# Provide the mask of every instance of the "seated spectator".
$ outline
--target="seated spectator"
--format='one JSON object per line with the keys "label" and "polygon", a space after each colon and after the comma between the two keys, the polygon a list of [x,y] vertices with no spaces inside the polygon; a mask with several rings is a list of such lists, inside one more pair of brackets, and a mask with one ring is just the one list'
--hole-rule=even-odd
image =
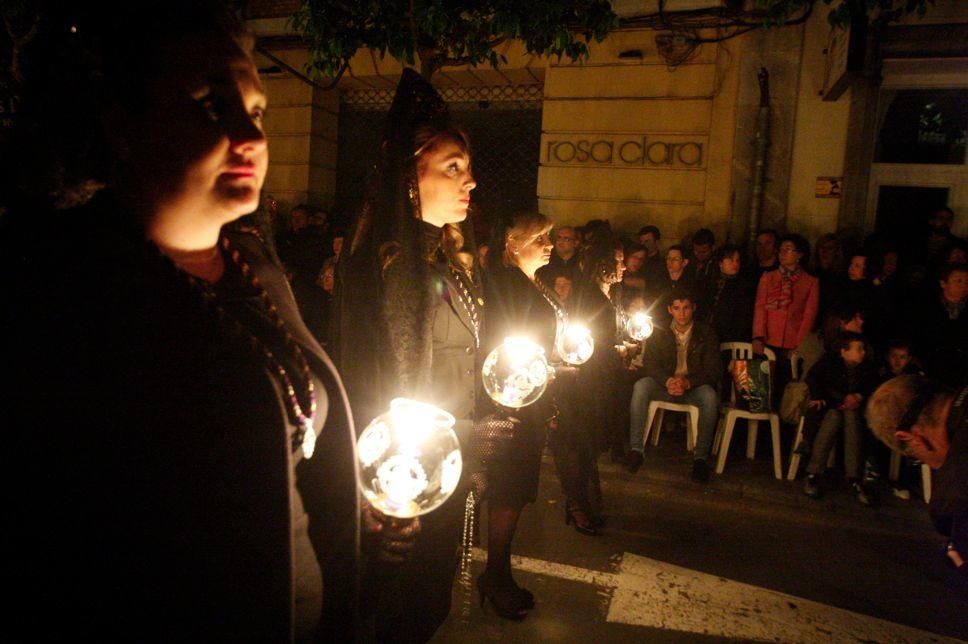
{"label": "seated spectator", "polygon": [[753,350],[760,355],[767,345],[776,353],[778,359],[773,392],[779,397],[790,377],[789,352],[801,344],[814,325],[819,305],[819,289],[817,279],[803,271],[801,262],[809,253],[809,244],[801,235],[788,234],[781,240],[779,257],[780,268],[763,274],[758,284],[753,316]]}
{"label": "seated spectator", "polygon": [[576,235],[574,227],[562,226],[555,229],[553,237],[554,246],[549,263],[538,270],[536,276],[546,284],[550,285],[554,283],[554,278],[558,275],[566,275],[574,280],[580,270],[579,265],[580,255],[577,251]]}
{"label": "seated spectator", "polygon": [[677,244],[670,247],[666,253],[666,269],[663,273],[659,273],[651,282],[647,281],[646,298],[654,317],[664,326],[668,325],[670,319],[666,314],[666,309],[671,300],[672,295],[682,290],[694,291],[695,281],[685,270],[689,263],[682,246]]}
{"label": "seated spectator", "polygon": [[818,329],[809,333],[796,349],[801,361],[800,369],[801,373],[806,373],[825,353],[836,352],[836,342],[842,332],[864,333],[865,318],[858,308],[849,302],[827,313]]}
{"label": "seated spectator", "polygon": [[839,433],[843,432],[845,473],[852,492],[860,503],[871,506],[874,502],[873,495],[864,487],[861,478],[864,454],[863,445],[864,433],[862,413],[864,403],[877,385],[876,372],[866,358],[865,340],[862,335],[848,332],[840,335],[837,354],[828,353],[812,367],[806,379],[810,394],[808,408],[822,417],[807,467],[808,475],[804,484],[804,493],[812,498],[818,498],[822,495],[821,480],[830,452],[834,447]]}
{"label": "seated spectator", "polygon": [[720,342],[750,342],[751,334],[755,288],[751,280],[741,272],[741,250],[739,246],[728,244],[717,252],[715,262],[718,268],[718,274],[707,283],[698,312],[699,319],[712,327],[716,332]]}
{"label": "seated spectator", "polygon": [[641,228],[638,234],[639,242],[646,250],[646,255],[645,262],[641,270],[646,283],[646,288],[649,288],[649,284],[660,276],[665,272],[666,268],[664,259],[659,242],[661,238],[660,230],[656,226],[648,225]]}
{"label": "seated spectator", "polygon": [[950,264],[941,272],[940,281],[941,291],[939,295],[930,295],[921,305],[911,307],[908,324],[911,337],[915,338],[916,353],[923,358],[925,370],[929,376],[950,387],[963,385],[968,377],[968,313],[965,306],[968,301],[968,264]]}
{"label": "seated spectator", "polygon": [[689,292],[681,290],[671,294],[668,310],[673,322],[668,328],[658,326],[646,346],[644,361],[644,377],[635,383],[630,406],[630,453],[626,468],[634,474],[643,464],[643,447],[645,424],[647,420],[649,403],[656,400],[690,404],[699,407],[699,428],[691,477],[695,482],[706,483],[710,472],[707,462],[710,454],[717,421],[719,400],[718,387],[722,372],[718,338],[709,326],[694,320],[695,298]]}
{"label": "seated spectator", "polygon": [[924,375],[914,358],[911,342],[905,339],[894,339],[888,343],[884,361],[879,372],[880,383],[895,377],[905,375]]}
{"label": "seated spectator", "polygon": [[[882,383],[899,376],[914,375],[924,376],[914,359],[909,341],[902,339],[894,339],[888,343],[883,361],[878,373],[878,382]],[[867,450],[865,474],[865,483],[869,486],[884,478],[889,468],[891,456],[890,451],[885,445],[877,441],[870,441]],[[893,495],[903,500],[910,500],[909,483],[918,479],[911,473],[912,465],[910,459],[904,458],[906,467],[902,468],[897,481],[891,481],[891,488]]]}
{"label": "seated spectator", "polygon": [[758,232],[755,239],[754,259],[750,264],[750,270],[754,283],[758,284],[761,276],[765,273],[775,271],[780,265],[779,251],[780,239],[779,233],[773,229],[763,229]]}
{"label": "seated spectator", "polygon": [[715,237],[713,232],[706,228],[700,228],[692,237],[691,259],[686,270],[696,285],[700,293],[706,289],[708,282],[715,280],[718,275],[716,264],[713,260],[713,251],[715,244]]}

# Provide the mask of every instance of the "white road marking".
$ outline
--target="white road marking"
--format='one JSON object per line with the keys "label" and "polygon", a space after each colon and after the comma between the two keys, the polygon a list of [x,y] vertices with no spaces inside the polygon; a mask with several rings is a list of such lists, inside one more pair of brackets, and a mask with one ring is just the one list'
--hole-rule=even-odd
{"label": "white road marking", "polygon": [[[616,573],[604,572],[525,557],[512,556],[512,564],[516,569],[611,589],[612,595],[606,621],[676,631],[750,640],[811,643],[820,640],[834,642],[880,642],[894,644],[932,642],[963,642],[958,640],[858,613],[624,552]],[[487,551],[475,548],[474,559],[485,560]]]}

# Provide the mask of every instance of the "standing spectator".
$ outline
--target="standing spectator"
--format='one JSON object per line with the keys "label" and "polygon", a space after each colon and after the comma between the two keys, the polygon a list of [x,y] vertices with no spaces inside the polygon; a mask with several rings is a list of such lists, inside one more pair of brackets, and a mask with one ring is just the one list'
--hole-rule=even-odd
{"label": "standing spectator", "polygon": [[763,229],[757,233],[755,240],[754,258],[750,265],[750,268],[754,283],[758,284],[761,276],[765,273],[775,271],[780,265],[778,250],[780,239],[779,233],[773,229]]}
{"label": "standing spectator", "polygon": [[713,259],[713,251],[715,244],[715,237],[713,232],[706,228],[700,228],[692,237],[692,256],[687,271],[694,281],[700,293],[705,290],[709,281],[715,280],[718,274],[717,266]]}
{"label": "standing spectator", "polygon": [[937,209],[928,221],[928,233],[925,244],[925,254],[926,264],[930,265],[939,258],[944,257],[947,253],[950,246],[959,240],[951,231],[954,220],[954,211],[948,207]]}
{"label": "standing spectator", "polygon": [[645,262],[641,270],[646,282],[646,289],[650,288],[649,284],[663,274],[666,270],[664,260],[659,243],[661,238],[660,230],[655,225],[648,225],[641,228],[638,234],[639,242],[646,250],[646,255]]}
{"label": "standing spectator", "polygon": [[821,298],[819,312],[821,317],[831,309],[831,299],[836,291],[835,287],[842,273],[843,254],[839,238],[836,233],[824,233],[817,241],[810,272],[818,279]]}
{"label": "standing spectator", "polygon": [[645,264],[647,252],[644,246],[636,242],[627,242],[624,247],[626,271],[623,277],[622,285],[623,305],[627,309],[629,302],[638,297],[643,297],[646,286],[646,282],[643,269]]}
{"label": "standing spectator", "polygon": [[968,297],[968,264],[950,264],[942,270],[940,278],[941,295],[932,295],[920,306],[911,307],[909,326],[910,333],[916,340],[916,353],[923,358],[926,374],[951,388],[963,384],[968,376],[968,313],[965,308]]}
{"label": "standing spectator", "polygon": [[823,415],[807,468],[808,475],[804,484],[804,493],[812,498],[819,498],[822,494],[820,477],[826,466],[830,450],[835,446],[838,433],[843,432],[845,473],[852,492],[862,505],[873,505],[874,498],[861,482],[863,459],[863,405],[877,385],[876,372],[871,362],[866,360],[865,340],[862,335],[848,332],[840,335],[836,353],[828,353],[808,371],[806,380],[810,393],[808,409]]}
{"label": "standing spectator", "polygon": [[580,258],[577,249],[576,231],[572,226],[564,226],[554,229],[554,246],[549,263],[538,270],[537,277],[548,285],[554,284],[554,278],[558,275],[566,275],[574,279],[579,270],[579,262]]}
{"label": "standing spectator", "polygon": [[727,244],[716,253],[716,263],[718,267],[718,275],[708,282],[698,311],[699,319],[710,325],[716,332],[720,342],[749,342],[751,335],[755,289],[750,279],[741,273],[741,262],[742,252],[738,245]]}
{"label": "standing spectator", "polygon": [[718,415],[718,387],[722,372],[718,338],[710,327],[694,320],[695,297],[687,291],[676,291],[670,297],[668,311],[672,319],[671,327],[657,327],[646,347],[644,361],[644,377],[635,383],[630,408],[630,453],[626,468],[634,474],[643,463],[643,448],[645,424],[647,420],[649,403],[655,400],[686,403],[699,407],[699,428],[691,477],[695,482],[706,483],[710,472],[707,460],[710,454]]}
{"label": "standing spectator", "polygon": [[781,238],[778,269],[763,274],[758,283],[753,322],[753,351],[762,354],[764,347],[769,346],[778,356],[774,393],[777,397],[790,377],[788,356],[790,350],[798,346],[814,326],[819,305],[819,289],[817,279],[804,271],[800,263],[809,253],[809,243],[799,234],[789,234]]}
{"label": "standing spectator", "polygon": [[[649,306],[659,320],[659,324],[668,325],[669,319],[666,314],[666,308],[671,301],[671,294],[684,289],[693,292],[695,284],[694,279],[686,272],[686,268],[689,264],[689,260],[685,258],[685,252],[682,246],[677,244],[670,247],[666,253],[666,270],[655,278],[649,286],[647,282],[646,299]],[[694,298],[693,303],[697,303]]]}
{"label": "standing spectator", "polygon": [[893,248],[889,248],[883,251],[871,273],[873,277],[871,281],[873,286],[877,309],[881,318],[878,322],[879,330],[882,336],[879,340],[883,346],[883,339],[896,336],[899,330],[898,319],[901,308],[901,289],[898,277],[898,270],[899,252]]}

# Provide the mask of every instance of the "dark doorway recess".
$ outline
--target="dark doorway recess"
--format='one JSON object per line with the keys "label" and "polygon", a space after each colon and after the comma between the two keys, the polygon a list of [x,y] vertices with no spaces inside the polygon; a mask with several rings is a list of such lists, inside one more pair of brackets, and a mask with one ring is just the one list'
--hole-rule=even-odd
{"label": "dark doorway recess", "polygon": [[927,222],[933,212],[947,205],[950,189],[943,187],[881,186],[878,193],[878,202],[876,214],[876,231],[878,236],[897,245],[901,252],[913,250],[921,245],[927,234]]}

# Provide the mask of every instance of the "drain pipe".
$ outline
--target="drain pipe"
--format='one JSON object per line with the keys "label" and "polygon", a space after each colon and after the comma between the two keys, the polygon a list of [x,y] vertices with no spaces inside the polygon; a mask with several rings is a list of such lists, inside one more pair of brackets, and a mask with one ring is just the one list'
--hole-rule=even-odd
{"label": "drain pipe", "polygon": [[764,187],[766,180],[766,174],[767,154],[770,143],[769,73],[765,67],[761,67],[758,76],[760,95],[760,102],[758,110],[753,144],[754,148],[753,181],[749,217],[749,244],[751,256],[755,254],[755,241],[756,233],[759,229],[763,202]]}

